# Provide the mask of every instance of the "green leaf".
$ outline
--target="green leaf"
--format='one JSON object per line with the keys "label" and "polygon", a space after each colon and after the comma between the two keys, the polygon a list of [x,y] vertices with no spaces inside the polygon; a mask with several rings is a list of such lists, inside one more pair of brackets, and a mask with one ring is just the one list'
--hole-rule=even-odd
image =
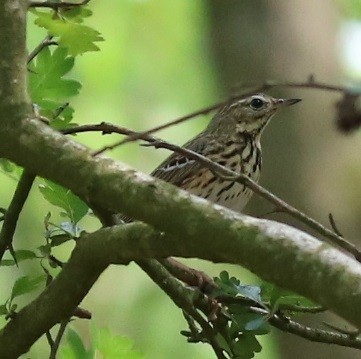
{"label": "green leaf", "polygon": [[59,235],[54,235],[50,237],[51,243],[51,247],[55,247],[60,245],[68,241],[74,239],[68,234],[57,234]]}
{"label": "green leaf", "polygon": [[3,259],[2,261],[1,259],[0,266],[12,266],[16,264],[14,260],[12,259]]}
{"label": "green leaf", "polygon": [[[35,24],[46,29],[50,35],[60,38],[57,41],[60,46],[67,48],[70,55],[75,56],[90,51],[99,51],[98,46],[94,43],[104,40],[99,32],[90,27],[80,24],[79,16],[74,14],[79,10],[74,9],[72,13],[68,11],[61,14],[66,15],[58,18],[54,18],[53,13],[36,11],[37,19],[35,20]],[[66,16],[73,14],[75,16]]]}
{"label": "green leaf", "polygon": [[6,304],[2,304],[4,305],[0,305],[0,316],[7,315],[8,313],[8,309]]}
{"label": "green leaf", "polygon": [[254,358],[254,355],[262,350],[262,347],[259,343],[255,336],[247,334],[242,334],[239,338],[239,340],[235,343],[234,348],[235,354],[237,355],[236,358],[243,359],[247,359]]}
{"label": "green leaf", "polygon": [[36,290],[40,283],[45,282],[47,276],[43,275],[39,275],[41,276],[34,277],[32,278],[28,276],[24,276],[17,279],[12,289],[12,291],[10,299],[11,301],[15,298],[19,296],[30,292]]}
{"label": "green leaf", "polygon": [[2,158],[0,158],[0,167],[1,167],[3,171],[10,173],[13,172],[16,167],[14,164],[6,159]]}
{"label": "green leaf", "polygon": [[18,262],[29,259],[37,258],[36,253],[30,250],[16,250],[15,252],[15,256]]}
{"label": "green leaf", "polygon": [[[253,331],[253,332],[261,328],[266,322],[265,318],[262,316],[258,316],[251,320],[246,323],[245,328],[246,331]],[[265,334],[269,333],[268,332],[268,330],[266,333],[262,333]],[[257,333],[258,335],[260,334],[258,333]]]}
{"label": "green leaf", "polygon": [[255,302],[260,304],[263,305],[263,303],[261,297],[261,289],[259,286],[243,285],[239,285],[237,286],[238,294],[239,294],[244,297],[252,300]]}
{"label": "green leaf", "polygon": [[223,336],[219,333],[217,333],[215,337],[215,339],[220,348],[221,348],[231,355],[232,353],[232,351],[228,343]]}
{"label": "green leaf", "polygon": [[225,271],[222,271],[219,276],[219,278],[214,278],[215,284],[219,287],[215,289],[212,293],[212,295],[216,297],[222,295],[229,295],[233,297],[237,295],[238,291],[237,287],[240,283],[241,282],[234,277],[229,277],[229,273]]}
{"label": "green leaf", "polygon": [[232,327],[233,332],[238,332],[242,333],[247,332],[251,332],[255,335],[263,335],[269,333],[270,329],[268,323],[263,315],[256,313],[250,312],[248,307],[235,304],[229,305],[229,314],[232,320],[232,323],[237,327]]}
{"label": "green leaf", "polygon": [[219,278],[213,278],[218,288],[216,288],[212,294],[213,296],[228,295],[233,297],[240,296],[251,300],[264,306],[261,296],[261,289],[259,286],[241,285],[239,280],[237,278],[229,276],[228,272],[222,271],[219,276]]}
{"label": "green leaf", "polygon": [[38,105],[38,111],[40,115],[50,120],[50,126],[55,129],[60,130],[76,126],[76,124],[71,122],[73,118],[74,110],[71,106],[67,103],[57,101],[45,100],[41,100],[41,106]]}
{"label": "green leaf", "polygon": [[49,244],[45,244],[47,245],[42,245],[38,247],[38,248],[42,255],[46,257],[46,256],[50,255],[51,251],[51,245]]}
{"label": "green leaf", "polygon": [[61,358],[66,359],[94,359],[94,352],[92,349],[86,350],[86,349],[79,335],[75,331],[70,328],[68,328],[66,337],[67,341],[65,345],[62,346],[61,351]]}
{"label": "green leaf", "polygon": [[[37,258],[36,254],[32,251],[28,250],[18,250],[13,253],[15,253],[15,257],[18,263],[24,260]],[[5,259],[0,261],[0,266],[11,266],[16,264],[16,262],[12,259]]]}
{"label": "green leaf", "polygon": [[82,21],[83,23],[84,18],[89,17],[92,15],[92,11],[84,6],[75,6],[77,7],[73,7],[70,9],[61,9],[60,12],[61,16],[67,19],[81,23]]}
{"label": "green leaf", "polygon": [[289,290],[286,290],[275,285],[271,283],[265,282],[262,285],[262,297],[264,301],[269,301],[273,309],[273,312],[283,305],[293,305],[298,306],[313,307],[317,305],[310,300],[296,293]]}
{"label": "green leaf", "polygon": [[48,47],[43,49],[33,62],[29,66],[29,89],[32,100],[41,107],[45,107],[50,101],[58,103],[67,98],[78,94],[81,86],[80,82],[62,78],[74,67],[74,58],[68,55],[66,49],[58,47],[52,53]]}
{"label": "green leaf", "polygon": [[125,337],[112,334],[109,329],[103,328],[101,329],[97,329],[93,331],[94,345],[95,349],[99,350],[103,357],[109,359],[115,359],[119,358],[126,359],[140,359],[144,357],[141,353],[133,348],[133,341]]}
{"label": "green leaf", "polygon": [[40,185],[39,188],[45,199],[52,204],[65,210],[66,215],[74,225],[81,219],[88,213],[88,207],[80,198],[73,194],[70,190],[65,188],[50,181],[45,180],[43,185]]}

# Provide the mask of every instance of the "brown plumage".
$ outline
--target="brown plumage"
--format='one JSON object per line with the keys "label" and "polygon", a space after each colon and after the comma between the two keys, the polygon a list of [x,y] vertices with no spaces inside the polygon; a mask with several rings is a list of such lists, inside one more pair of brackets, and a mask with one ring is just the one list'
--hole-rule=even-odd
{"label": "brown plumage", "polygon": [[[263,130],[269,121],[279,108],[297,103],[300,99],[278,99],[262,94],[256,94],[228,105],[221,109],[213,118],[205,130],[189,141],[183,146],[239,173],[244,173],[255,181],[259,179],[262,162],[260,139]],[[241,211],[250,199],[252,192],[241,184],[223,180],[219,178],[195,160],[191,160],[181,155],[175,153],[170,156],[152,172],[153,176],[173,184],[194,194],[237,211]]]}

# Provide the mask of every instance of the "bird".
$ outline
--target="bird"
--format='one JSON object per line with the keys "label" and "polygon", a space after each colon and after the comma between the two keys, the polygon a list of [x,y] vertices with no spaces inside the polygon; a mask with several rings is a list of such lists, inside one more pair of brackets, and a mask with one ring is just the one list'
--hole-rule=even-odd
{"label": "bird", "polygon": [[[204,156],[209,159],[238,173],[242,173],[258,183],[262,165],[262,156],[260,139],[263,131],[271,119],[281,108],[298,103],[302,99],[294,98],[289,99],[275,98],[262,93],[258,93],[253,95],[231,102],[220,109],[211,120],[206,128],[192,139],[183,145],[184,148],[191,150]],[[158,166],[151,174],[152,176],[170,183],[195,195],[238,212],[242,211],[252,196],[252,190],[240,183],[222,178],[195,160],[174,152]]]}

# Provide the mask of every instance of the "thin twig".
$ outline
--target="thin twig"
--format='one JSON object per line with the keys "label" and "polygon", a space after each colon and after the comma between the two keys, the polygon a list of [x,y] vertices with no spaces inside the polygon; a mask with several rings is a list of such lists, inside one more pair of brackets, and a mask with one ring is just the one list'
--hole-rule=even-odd
{"label": "thin twig", "polygon": [[49,354],[49,359],[56,359],[56,355],[60,345],[61,340],[65,332],[66,327],[69,322],[69,320],[64,320],[64,321],[60,323],[59,329],[55,339],[53,342],[53,344],[51,347],[50,356]]}
{"label": "thin twig", "polygon": [[159,260],[160,263],[175,277],[180,280],[184,283],[192,287],[197,287],[204,293],[209,293],[216,288],[213,279],[206,274],[195,269],[191,268],[172,258],[168,258],[163,260]]}
{"label": "thin twig", "polygon": [[50,331],[48,331],[44,334],[46,334],[46,337],[49,345],[51,348],[54,344],[54,340],[52,338]]}
{"label": "thin twig", "polygon": [[[329,344],[333,344],[341,346],[353,348],[357,349],[361,349],[361,338],[357,338],[353,337],[348,334],[345,334],[329,331],[313,328],[299,323],[283,316],[275,314],[267,320],[269,323],[276,328],[282,331],[290,333],[308,340],[314,342]],[[250,307],[251,311],[260,314],[266,315],[268,314],[266,310],[256,307]]]}
{"label": "thin twig", "polygon": [[30,1],[29,6],[31,8],[36,8],[34,7],[43,8],[50,8],[54,10],[58,10],[60,8],[69,8],[78,6],[82,6],[87,4],[91,1],[89,0],[85,0],[79,3],[65,2],[40,1]]}
{"label": "thin twig", "polygon": [[0,234],[0,260],[1,260],[7,248],[11,247],[13,239],[20,213],[23,207],[28,196],[35,178],[35,175],[31,174],[26,170],[24,170],[21,176],[14,194],[10,204],[5,214],[5,216]]}
{"label": "thin twig", "polygon": [[33,50],[28,56],[27,61],[28,65],[45,47],[47,47],[51,45],[56,45],[57,43],[56,41],[52,41],[53,37],[52,35],[47,35]]}
{"label": "thin twig", "polygon": [[[204,313],[209,313],[214,306],[210,298],[204,295],[197,290],[193,291],[194,295],[191,294],[192,289],[185,287],[170,274],[158,261],[145,259],[145,260],[136,262],[152,279],[173,301],[178,306],[183,310],[200,325],[208,341],[213,337],[217,331],[223,336],[219,331],[219,327],[217,323],[220,317],[219,313],[215,318],[214,329],[209,323],[208,324],[197,310],[198,307]],[[268,309],[260,308],[259,303],[255,303],[249,308],[254,312],[264,315],[268,320],[271,325],[283,331],[288,332],[315,342],[325,343],[361,349],[361,339],[340,334],[312,328],[302,325],[285,317],[280,313],[276,313],[271,317]],[[218,358],[225,358],[222,350],[217,343],[213,340],[212,346],[215,351]],[[101,217],[101,220],[104,225],[118,224],[114,219]],[[111,133],[114,126],[109,127],[105,124],[101,124],[100,129],[105,133]],[[62,131],[65,133],[77,133],[76,129],[74,128]],[[86,128],[93,127],[92,126],[81,126],[81,132],[85,132]],[[125,129],[127,132],[131,130]]]}
{"label": "thin twig", "polygon": [[281,311],[288,311],[300,313],[311,313],[313,314],[318,313],[325,312],[327,309],[321,306],[314,306],[310,307],[298,305],[290,304],[280,304],[278,308]]}
{"label": "thin twig", "polygon": [[[263,83],[264,90],[268,90],[274,88],[280,87],[293,88],[298,88],[313,89],[326,91],[339,92],[343,93],[344,92],[352,92],[348,87],[331,85],[325,83],[317,82],[313,76],[310,76],[308,80],[304,82],[289,82],[287,81],[283,82],[279,82],[267,81]],[[246,88],[251,88],[258,87],[261,85],[258,83],[244,83],[233,87],[233,90],[243,90]]]}
{"label": "thin twig", "polygon": [[48,259],[59,267],[62,268],[64,267],[64,263],[55,257],[54,255],[50,254],[48,258],[50,258]]}
{"label": "thin twig", "polygon": [[336,331],[339,333],[347,335],[347,336],[355,338],[356,337],[360,334],[360,331],[357,329],[344,329],[329,323],[323,321],[322,323],[323,325]]}
{"label": "thin twig", "polygon": [[337,226],[334,218],[332,214],[333,213],[329,213],[329,218],[330,224],[335,233],[337,233],[340,237],[344,237],[340,231],[339,230]]}
{"label": "thin twig", "polygon": [[314,328],[306,326],[292,320],[287,319],[282,319],[277,316],[273,316],[269,321],[270,324],[278,329],[298,336],[313,342],[331,344],[358,349],[361,349],[361,338],[350,338],[350,336],[338,333]]}
{"label": "thin twig", "polygon": [[[158,262],[155,260],[148,260],[137,262],[146,272],[155,283],[171,298],[174,303],[194,319],[200,326],[209,343],[212,347],[218,359],[226,359],[221,348],[219,346],[215,338],[216,334],[217,334],[213,327],[209,324],[197,310],[194,305],[193,300],[197,295],[197,291],[183,286],[177,279],[173,278],[169,272]],[[199,290],[198,294],[201,294]]]}
{"label": "thin twig", "polygon": [[257,92],[265,90],[264,86],[257,88],[252,91],[245,93],[241,95],[233,96],[227,100],[194,112],[163,124],[142,132],[135,132],[127,138],[115,143],[111,145],[105,146],[92,154],[96,156],[109,150],[112,150],[126,143],[135,141],[140,139],[144,136],[147,136],[173,126],[181,123],[193,118],[197,117],[201,115],[205,115],[224,106],[237,99],[241,99]]}
{"label": "thin twig", "polygon": [[[255,83],[243,84],[235,88],[242,90],[242,94],[237,94],[233,95],[227,100],[194,112],[190,114],[177,119],[155,127],[146,131],[140,132],[111,145],[105,146],[93,154],[94,156],[98,155],[106,151],[115,149],[117,147],[129,142],[135,141],[140,139],[142,135],[149,135],[164,129],[183,122],[187,120],[198,116],[207,114],[210,112],[228,104],[234,100],[241,99],[250,95],[277,87],[302,88],[323,90],[346,93],[347,92],[353,93],[352,89],[342,86],[336,86],[318,82],[316,82],[314,76],[310,76],[307,82],[264,82],[263,84]],[[244,92],[245,88],[249,91]]]}
{"label": "thin twig", "polygon": [[143,133],[105,123],[95,125],[85,125],[63,130],[62,133],[69,134],[92,131],[100,131],[104,134],[117,133],[129,136],[138,136],[138,138],[148,142],[156,148],[164,148],[180,154],[198,162],[215,173],[221,178],[225,180],[241,183],[248,187],[254,192],[274,205],[281,210],[302,222],[350,253],[354,256],[356,260],[361,261],[361,252],[357,249],[355,245],[345,239],[323,225],[287,203],[270,192],[242,173],[237,173],[193,151],[158,139]]}
{"label": "thin twig", "polygon": [[201,330],[197,327],[196,322],[189,314],[184,311],[182,311],[184,317],[188,324],[189,330],[190,331],[181,331],[181,334],[187,337],[188,342],[195,343],[200,342],[204,342],[204,338],[201,334]]}
{"label": "thin twig", "polygon": [[[227,304],[227,305],[232,304],[239,304],[243,305],[246,304],[262,308],[264,309],[269,303],[265,303],[265,305],[261,305],[250,298],[246,298],[241,296],[234,297],[227,295],[221,295],[216,297],[217,302]],[[290,304],[282,304],[278,306],[278,311],[288,311],[300,313],[320,313],[326,311],[327,309],[321,306],[314,306],[310,307]]]}

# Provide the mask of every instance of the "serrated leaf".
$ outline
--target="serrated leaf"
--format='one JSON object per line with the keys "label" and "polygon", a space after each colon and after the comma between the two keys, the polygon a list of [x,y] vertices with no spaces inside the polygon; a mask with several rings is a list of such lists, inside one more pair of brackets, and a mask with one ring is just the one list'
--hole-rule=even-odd
{"label": "serrated leaf", "polygon": [[55,129],[60,130],[75,126],[75,123],[70,123],[73,118],[74,110],[68,103],[64,103],[55,101],[47,100],[41,100],[41,106],[38,106],[38,111],[40,115],[50,120],[50,126]]}
{"label": "serrated leaf", "polygon": [[70,56],[69,57],[66,49],[58,47],[52,53],[49,48],[44,48],[29,66],[30,71],[29,76],[29,89],[32,100],[42,108],[51,102],[60,103],[58,102],[78,94],[81,87],[80,83],[76,81],[62,78],[74,67],[74,58]]}
{"label": "serrated leaf", "polygon": [[[99,32],[92,28],[85,25],[80,24],[79,17],[75,16],[73,17],[69,16],[65,16],[57,18],[53,18],[53,14],[37,11],[36,14],[39,17],[35,20],[35,24],[46,29],[50,35],[60,38],[57,41],[60,46],[67,48],[70,55],[75,56],[90,51],[98,51],[99,49],[95,42],[103,41],[104,40]],[[67,12],[68,15],[71,14]]]}
{"label": "serrated leaf", "polygon": [[221,295],[225,295],[236,296],[238,292],[237,286],[238,286],[240,282],[234,277],[229,277],[229,276],[228,272],[224,271],[222,271],[219,276],[219,278],[214,278],[215,283],[217,287],[212,293],[212,295],[216,297]]}
{"label": "serrated leaf", "polygon": [[247,334],[242,334],[239,339],[234,346],[234,349],[235,353],[239,359],[247,359],[254,358],[254,355],[262,350],[262,346],[259,343],[255,336]]}
{"label": "serrated leaf", "polygon": [[69,9],[61,9],[60,12],[61,16],[65,18],[70,19],[77,22],[83,22],[84,18],[88,17],[92,15],[92,11],[84,6],[76,6]]}
{"label": "serrated leaf", "polygon": [[104,358],[111,359],[115,359],[119,358],[126,359],[140,359],[144,357],[141,353],[133,348],[134,345],[132,340],[125,337],[112,334],[109,329],[105,328],[93,330],[94,348],[98,350],[102,354]]}
{"label": "serrated leaf", "polygon": [[94,43],[103,40],[99,32],[87,26],[75,23],[68,23],[68,24],[54,28],[53,29],[56,36],[60,36],[59,41],[59,45],[62,46],[67,47],[70,55],[75,56],[91,51],[99,51],[99,47]]}
{"label": "serrated leaf", "polygon": [[47,276],[43,275],[39,275],[41,276],[34,277],[32,278],[28,276],[24,276],[19,278],[16,280],[12,289],[10,300],[12,301],[15,298],[19,296],[30,292],[36,290],[40,283],[45,282]]}
{"label": "serrated leaf", "polygon": [[38,186],[45,199],[52,204],[65,210],[66,216],[75,224],[81,219],[88,213],[88,207],[80,198],[73,194],[70,190],[65,188],[50,181],[45,181],[45,184]]}

